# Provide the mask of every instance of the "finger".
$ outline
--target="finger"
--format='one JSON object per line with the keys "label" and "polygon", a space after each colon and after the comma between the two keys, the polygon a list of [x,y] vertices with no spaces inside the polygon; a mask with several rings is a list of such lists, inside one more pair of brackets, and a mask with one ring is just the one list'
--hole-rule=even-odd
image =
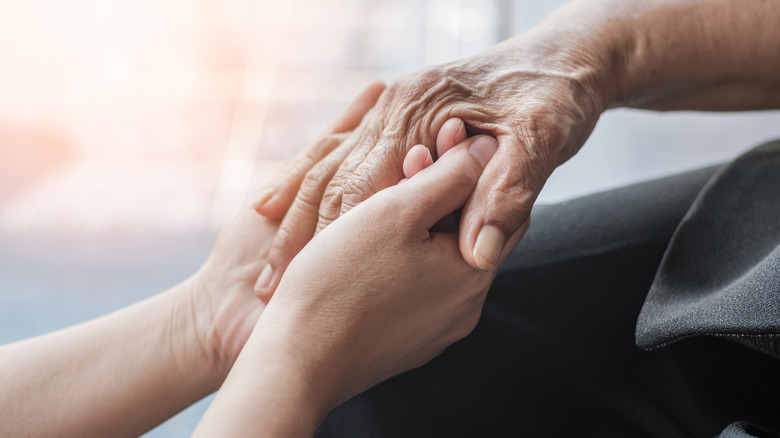
{"label": "finger", "polygon": [[410,211],[423,216],[417,224],[423,226],[426,231],[450,213],[463,206],[475,187],[480,176],[498,147],[497,141],[493,137],[487,136],[477,136],[468,139],[452,149],[435,163],[422,171],[402,185],[395,187],[395,195],[401,197],[409,206]]}
{"label": "finger", "polygon": [[269,218],[280,219],[284,216],[292,203],[304,177],[311,168],[343,142],[344,136],[339,134],[349,131],[357,127],[365,115],[376,103],[386,86],[380,82],[374,82],[367,87],[352,100],[326,131],[324,135],[301,155],[286,165],[278,175],[276,179],[277,183],[271,185],[259,194],[254,202],[254,207],[257,212]]}
{"label": "finger", "polygon": [[[373,189],[378,185],[374,191],[366,194],[366,198],[377,191],[398,183],[403,177],[402,165],[407,149],[400,150],[394,146],[394,141],[389,142],[383,139],[384,121],[380,118],[374,118],[362,126],[358,135],[350,138],[354,145],[326,188],[320,204],[319,219],[316,229],[316,233],[320,231],[343,213],[344,193],[351,194],[355,189],[367,186]],[[372,167],[372,172],[356,173],[367,165]],[[368,180],[356,180],[364,175]]]}
{"label": "finger", "polygon": [[416,145],[408,152],[404,160],[403,166],[403,170],[405,178],[410,178],[415,175],[423,169],[428,167],[433,163],[433,159],[429,149],[422,145]]}
{"label": "finger", "polygon": [[316,141],[306,152],[285,164],[279,172],[272,178],[272,182],[257,194],[252,203],[253,207],[259,214],[272,219],[283,219],[294,199],[304,177],[310,169],[342,143],[344,137],[339,135],[325,135]]}
{"label": "finger", "polygon": [[345,157],[349,150],[342,148],[338,148],[318,163],[307,173],[288,213],[282,221],[269,253],[266,265],[263,269],[255,284],[255,294],[266,303],[270,300],[284,272],[291,261],[313,236],[315,231],[319,215],[320,200],[327,185],[338,168],[338,165]]}
{"label": "finger", "polygon": [[450,118],[441,127],[437,136],[436,145],[436,149],[437,157],[441,157],[449,150],[466,139],[467,133],[464,122],[458,118]]}
{"label": "finger", "polygon": [[[446,120],[433,115],[430,120],[430,133],[426,130],[409,137],[408,121],[401,118],[395,121],[381,132],[381,136],[377,136],[363,142],[365,149],[354,151],[339,171],[336,179],[328,188],[320,210],[320,220],[317,227],[318,232],[334,220],[367,199],[375,193],[398,183],[403,177],[402,164],[408,150],[408,142],[422,143],[433,150],[435,138],[431,133],[439,133]],[[458,134],[457,123],[451,122],[443,141],[443,146],[449,146],[448,142],[466,137],[465,127]],[[427,138],[427,142],[419,138]],[[363,154],[358,157],[358,152]],[[378,141],[372,139],[378,137]],[[358,160],[353,160],[353,156]]]}
{"label": "finger", "polygon": [[371,84],[360,92],[336,118],[327,131],[335,134],[353,130],[358,126],[367,112],[375,105],[379,98],[386,88],[386,86],[382,81],[378,81]]}
{"label": "finger", "polygon": [[502,138],[500,147],[493,160],[489,163],[476,186],[474,192],[465,205],[460,226],[460,240],[461,253],[468,263],[474,267],[486,270],[496,268],[502,260],[502,256],[512,250],[516,242],[509,236],[516,237],[518,230],[522,230],[526,227],[532,206],[549,173],[545,166],[528,156],[521,147]]}

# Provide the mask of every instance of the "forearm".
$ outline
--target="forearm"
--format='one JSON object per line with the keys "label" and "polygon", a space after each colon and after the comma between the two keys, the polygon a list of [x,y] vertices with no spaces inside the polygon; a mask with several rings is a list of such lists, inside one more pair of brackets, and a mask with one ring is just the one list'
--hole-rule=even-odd
{"label": "forearm", "polygon": [[533,31],[551,36],[575,28],[585,36],[594,35],[605,44],[602,59],[611,63],[605,69],[611,73],[613,83],[603,91],[613,100],[610,106],[626,106],[659,110],[738,110],[780,108],[780,25],[780,2],[756,0],[658,0],[636,1],[614,0],[584,0],[574,2],[559,10]]}
{"label": "forearm", "polygon": [[288,342],[284,339],[295,339],[273,332],[274,324],[263,326],[262,319],[250,337],[213,402],[203,417],[193,437],[231,437],[260,436],[311,437],[327,412],[327,402],[319,395],[324,393],[324,387],[312,384],[315,379],[304,369],[313,361],[304,359],[293,351],[304,352],[305,348],[296,348],[293,341]]}
{"label": "forearm", "polygon": [[2,347],[0,353],[0,436],[138,436],[217,388],[221,380],[220,372],[205,360],[193,324],[188,281],[173,289],[115,313],[57,332]]}

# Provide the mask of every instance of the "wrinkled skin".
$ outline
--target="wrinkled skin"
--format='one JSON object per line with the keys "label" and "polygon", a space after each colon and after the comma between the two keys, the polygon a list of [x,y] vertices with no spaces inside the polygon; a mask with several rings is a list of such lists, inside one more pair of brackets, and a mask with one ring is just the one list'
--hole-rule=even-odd
{"label": "wrinkled skin", "polygon": [[194,436],[249,436],[259,430],[270,436],[309,436],[330,409],[352,396],[396,374],[420,366],[472,331],[480,316],[486,293],[499,268],[488,270],[475,269],[466,262],[459,251],[457,230],[434,231],[434,225],[463,205],[499,144],[490,136],[471,137],[450,149],[434,164],[427,148],[419,146],[412,150],[403,164],[405,177],[336,220],[308,243],[291,264],[212,405],[204,416]]}
{"label": "wrinkled skin", "polygon": [[[182,362],[197,363],[208,362],[227,372],[240,352],[265,307],[265,303],[257,299],[253,292],[255,283],[266,263],[272,243],[279,230],[280,220],[262,216],[255,211],[255,207],[260,200],[277,194],[275,187],[265,187],[252,201],[245,205],[223,230],[209,259],[193,277],[187,280],[192,292],[188,311],[193,315],[202,349]],[[322,158],[318,153],[320,144],[337,144],[332,141],[346,135],[359,124],[365,114],[375,103],[384,87],[374,83],[355,98],[315,144],[305,158],[314,162]],[[297,160],[289,166],[306,165],[307,161]],[[282,173],[290,171],[288,166]]]}
{"label": "wrinkled skin", "polygon": [[484,224],[497,227],[503,246],[526,222],[534,201],[552,171],[576,152],[591,132],[599,116],[608,104],[603,78],[607,73],[588,67],[604,63],[594,61],[600,52],[562,39],[553,45],[547,40],[527,34],[473,57],[414,73],[390,85],[360,126],[347,136],[337,138],[332,152],[314,165],[311,161],[295,166],[296,174],[279,182],[280,191],[288,194],[300,187],[296,197],[280,198],[258,205],[258,211],[270,217],[284,218],[268,258],[273,275],[259,280],[255,292],[265,300],[269,299],[287,265],[308,240],[338,217],[401,178],[403,158],[414,145],[421,144],[429,148],[435,157],[440,149],[450,147],[467,136],[486,132],[500,142],[496,158],[491,162],[464,207],[460,229],[460,248],[464,258],[474,267],[490,269],[495,262],[474,259],[474,245]]}

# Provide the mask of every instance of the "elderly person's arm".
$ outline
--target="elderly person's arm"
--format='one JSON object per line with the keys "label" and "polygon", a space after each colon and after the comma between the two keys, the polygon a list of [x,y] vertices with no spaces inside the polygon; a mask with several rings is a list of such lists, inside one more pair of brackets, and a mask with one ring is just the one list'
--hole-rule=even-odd
{"label": "elderly person's arm", "polygon": [[255,291],[268,300],[289,262],[317,230],[399,178],[400,164],[408,148],[421,143],[436,152],[439,132],[452,143],[474,133],[489,133],[498,139],[500,146],[495,160],[488,166],[463,212],[460,231],[462,256],[473,266],[485,269],[494,267],[507,242],[528,219],[531,207],[553,169],[574,155],[589,136],[601,113],[609,108],[624,106],[661,110],[739,110],[780,108],[780,2],[768,0],[582,0],[566,5],[534,29],[475,56],[412,74],[392,84],[358,129],[335,145],[326,143],[316,155],[321,161],[301,160],[290,177],[279,182],[281,196],[264,198],[258,205],[258,211],[270,217],[285,219]]}
{"label": "elderly person's arm", "polygon": [[[402,183],[382,191],[321,232],[295,257],[222,388],[202,420],[194,436],[242,437],[247,436],[311,436],[328,411],[344,400],[395,374],[422,365],[476,326],[487,290],[496,272],[476,269],[467,264],[459,250],[457,233],[429,230],[440,220],[464,204],[481,173],[498,146],[490,136],[471,137],[445,154],[438,162]],[[431,163],[416,153],[405,168],[412,174]]]}

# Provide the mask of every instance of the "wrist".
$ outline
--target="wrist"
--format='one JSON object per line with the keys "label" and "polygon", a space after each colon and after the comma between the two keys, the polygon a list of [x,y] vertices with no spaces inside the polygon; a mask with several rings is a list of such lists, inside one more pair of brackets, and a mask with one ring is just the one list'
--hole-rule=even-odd
{"label": "wrist", "polygon": [[211,393],[218,388],[229,371],[230,365],[224,363],[214,349],[208,347],[208,317],[200,310],[202,306],[197,304],[203,300],[197,281],[192,277],[177,285],[168,292],[171,296],[168,336],[171,347],[171,359],[183,381],[191,383],[199,380]]}
{"label": "wrist", "polygon": [[323,373],[314,372],[314,364],[310,362],[302,346],[295,342],[289,342],[290,338],[279,330],[287,325],[272,324],[263,326],[261,318],[211,405],[201,421],[194,436],[251,436],[262,430],[264,436],[311,437],[333,405],[328,402],[329,389],[321,381]]}
{"label": "wrist", "polygon": [[627,66],[634,53],[635,30],[632,24],[633,10],[637,7],[631,2],[604,0],[583,0],[572,2],[557,10],[529,33],[536,40],[555,47],[547,51],[557,51],[558,64],[562,70],[574,69],[584,86],[585,91],[591,95],[594,100],[593,110],[599,114],[607,109],[619,106],[634,93]]}
{"label": "wrist", "polygon": [[333,351],[339,349],[337,341],[335,346],[329,336],[323,336],[319,329],[314,328],[303,318],[287,313],[280,319],[278,313],[266,312],[258,322],[239,359],[244,363],[262,364],[262,373],[272,380],[279,382],[288,382],[295,389],[289,392],[291,399],[299,398],[311,414],[321,420],[334,407],[345,399],[340,383],[344,380],[343,355],[334,356]]}

